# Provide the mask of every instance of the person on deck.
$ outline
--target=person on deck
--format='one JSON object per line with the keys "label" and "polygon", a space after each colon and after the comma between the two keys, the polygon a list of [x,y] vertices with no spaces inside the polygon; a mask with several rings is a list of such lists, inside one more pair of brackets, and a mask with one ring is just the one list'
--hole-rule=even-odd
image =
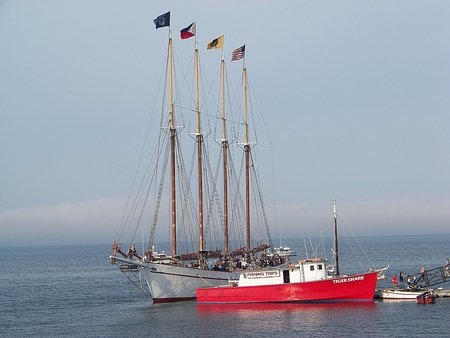
{"label": "person on deck", "polygon": [[426,271],[424,266],[423,265],[420,272],[422,276],[423,276],[427,275],[427,271]]}
{"label": "person on deck", "polygon": [[392,279],[394,289],[397,289],[397,284],[398,282],[397,275],[394,275],[394,277]]}

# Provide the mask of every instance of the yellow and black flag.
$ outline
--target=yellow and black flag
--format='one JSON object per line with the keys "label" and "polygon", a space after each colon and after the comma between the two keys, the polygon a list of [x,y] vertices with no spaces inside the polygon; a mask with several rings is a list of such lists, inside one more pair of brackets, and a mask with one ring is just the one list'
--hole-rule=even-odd
{"label": "yellow and black flag", "polygon": [[222,49],[223,47],[223,41],[224,37],[223,35],[219,37],[215,39],[214,39],[207,44],[207,50],[214,49]]}

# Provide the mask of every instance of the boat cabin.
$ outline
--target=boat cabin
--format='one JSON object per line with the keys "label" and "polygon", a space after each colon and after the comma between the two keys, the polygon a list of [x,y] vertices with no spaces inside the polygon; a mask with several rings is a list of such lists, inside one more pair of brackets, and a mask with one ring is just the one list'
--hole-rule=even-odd
{"label": "boat cabin", "polygon": [[238,284],[240,286],[244,286],[267,285],[306,282],[318,280],[327,279],[326,259],[322,258],[316,258],[312,259],[307,259],[299,260],[298,264],[292,264],[286,269],[249,270],[249,271],[241,273]]}

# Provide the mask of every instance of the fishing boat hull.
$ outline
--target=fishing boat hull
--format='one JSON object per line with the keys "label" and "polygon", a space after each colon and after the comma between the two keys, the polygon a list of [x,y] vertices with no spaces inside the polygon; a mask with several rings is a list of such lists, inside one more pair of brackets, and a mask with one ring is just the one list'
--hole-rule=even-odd
{"label": "fishing boat hull", "polygon": [[366,302],[373,301],[377,280],[377,272],[366,273],[343,277],[302,282],[278,284],[249,286],[233,286],[201,288],[197,289],[197,303],[267,303],[300,302]]}

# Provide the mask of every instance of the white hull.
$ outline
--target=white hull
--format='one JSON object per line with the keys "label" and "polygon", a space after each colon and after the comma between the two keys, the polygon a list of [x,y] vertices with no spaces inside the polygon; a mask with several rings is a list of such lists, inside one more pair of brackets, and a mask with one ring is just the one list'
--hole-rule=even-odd
{"label": "white hull", "polygon": [[145,263],[148,267],[143,268],[142,265],[140,270],[146,280],[154,302],[166,302],[196,299],[196,289],[202,287],[225,285],[230,280],[238,280],[240,273],[211,270],[204,270],[196,268],[178,266],[154,263]]}
{"label": "white hull", "polygon": [[380,293],[380,298],[382,299],[397,300],[416,300],[418,296],[424,293],[426,291],[417,291],[399,290],[395,290],[387,289],[385,290],[381,290]]}

